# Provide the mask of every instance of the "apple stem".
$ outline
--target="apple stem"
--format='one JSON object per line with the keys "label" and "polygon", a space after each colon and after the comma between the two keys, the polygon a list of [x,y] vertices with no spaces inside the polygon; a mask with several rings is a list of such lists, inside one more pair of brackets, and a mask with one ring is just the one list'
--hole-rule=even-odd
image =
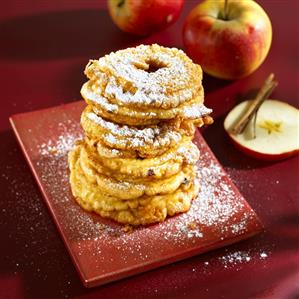
{"label": "apple stem", "polygon": [[122,7],[124,5],[125,1],[126,0],[120,0],[117,5],[118,8]]}
{"label": "apple stem", "polygon": [[228,0],[224,0],[224,13],[223,18],[224,20],[228,20]]}

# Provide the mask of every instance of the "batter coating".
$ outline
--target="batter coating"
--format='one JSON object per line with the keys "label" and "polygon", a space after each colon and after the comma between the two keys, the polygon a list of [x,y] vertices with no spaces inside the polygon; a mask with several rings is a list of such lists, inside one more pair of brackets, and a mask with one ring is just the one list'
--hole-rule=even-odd
{"label": "batter coating", "polygon": [[171,109],[157,108],[151,108],[143,107],[140,105],[136,107],[130,107],[120,104],[113,103],[99,93],[97,84],[94,84],[91,80],[83,85],[81,90],[81,94],[88,104],[92,106],[95,113],[107,119],[120,124],[124,124],[137,126],[157,124],[162,120],[168,120],[176,118],[191,119],[197,119],[211,113],[211,110],[207,108],[203,105],[203,88],[200,89],[195,97],[189,101],[181,105]]}
{"label": "batter coating", "polygon": [[91,60],[86,68],[85,73],[91,82],[97,82],[97,91],[105,98],[123,106],[146,108],[158,108],[167,109],[176,107],[194,98],[202,88],[201,84],[202,76],[202,71],[200,66],[194,63],[187,57],[183,51],[175,48],[166,48],[155,44],[150,46],[141,45],[135,48],[130,48],[112,53],[103,57],[98,60]]}
{"label": "batter coating", "polygon": [[212,118],[208,114],[212,111],[203,105],[204,97],[201,67],[193,63],[181,50],[154,45],[148,46],[142,45],[135,48],[130,48],[112,53],[97,60],[90,61],[86,67],[85,72],[89,80],[82,86],[81,93],[87,104],[81,116],[81,124],[85,133],[85,138],[79,142],[69,154],[70,181],[72,192],[77,202],[87,211],[91,211],[124,224],[141,225],[164,221],[166,217],[187,211],[199,190],[195,165],[200,155],[198,148],[192,142],[196,128],[213,122]]}

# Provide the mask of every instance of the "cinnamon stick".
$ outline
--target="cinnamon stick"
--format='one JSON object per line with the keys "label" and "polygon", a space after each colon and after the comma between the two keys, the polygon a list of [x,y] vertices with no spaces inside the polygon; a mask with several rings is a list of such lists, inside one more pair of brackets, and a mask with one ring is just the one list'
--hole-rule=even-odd
{"label": "cinnamon stick", "polygon": [[261,105],[270,95],[278,84],[277,81],[273,81],[274,77],[274,73],[271,73],[259,91],[255,99],[253,100],[248,108],[244,114],[233,127],[230,131],[234,134],[241,134],[244,130],[252,118],[257,112]]}
{"label": "cinnamon stick", "polygon": [[225,0],[224,3],[224,9],[223,18],[224,20],[228,20],[228,0]]}

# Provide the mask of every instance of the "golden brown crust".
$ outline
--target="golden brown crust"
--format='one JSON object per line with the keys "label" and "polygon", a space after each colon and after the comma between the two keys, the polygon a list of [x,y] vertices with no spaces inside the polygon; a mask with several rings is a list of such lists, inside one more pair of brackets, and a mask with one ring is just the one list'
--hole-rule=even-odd
{"label": "golden brown crust", "polygon": [[195,64],[180,50],[161,47],[157,45],[142,46],[116,52],[88,64],[84,72],[90,80],[82,86],[81,92],[88,105],[82,113],[81,122],[86,137],[69,153],[70,183],[73,194],[77,201],[84,209],[95,212],[104,217],[110,218],[124,224],[143,225],[163,221],[168,216],[187,211],[199,190],[196,174],[195,164],[199,157],[199,150],[192,142],[196,128],[212,122],[212,118],[207,115],[212,111],[203,105],[203,89],[201,83],[202,72],[200,66]]}

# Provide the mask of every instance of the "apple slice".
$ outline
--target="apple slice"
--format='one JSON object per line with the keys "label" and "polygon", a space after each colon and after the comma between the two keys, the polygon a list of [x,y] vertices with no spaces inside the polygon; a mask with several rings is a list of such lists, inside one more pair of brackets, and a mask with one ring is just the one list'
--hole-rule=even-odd
{"label": "apple slice", "polygon": [[236,147],[245,153],[253,157],[264,160],[280,160],[295,155],[299,153],[299,110],[296,108],[286,103],[275,100],[266,100],[259,109],[256,120],[255,132],[256,136],[254,138],[254,127],[253,118],[246,128],[243,133],[235,135],[230,131],[239,118],[246,110],[251,101],[245,101],[239,104],[230,111],[224,122],[224,127],[226,131]]}

